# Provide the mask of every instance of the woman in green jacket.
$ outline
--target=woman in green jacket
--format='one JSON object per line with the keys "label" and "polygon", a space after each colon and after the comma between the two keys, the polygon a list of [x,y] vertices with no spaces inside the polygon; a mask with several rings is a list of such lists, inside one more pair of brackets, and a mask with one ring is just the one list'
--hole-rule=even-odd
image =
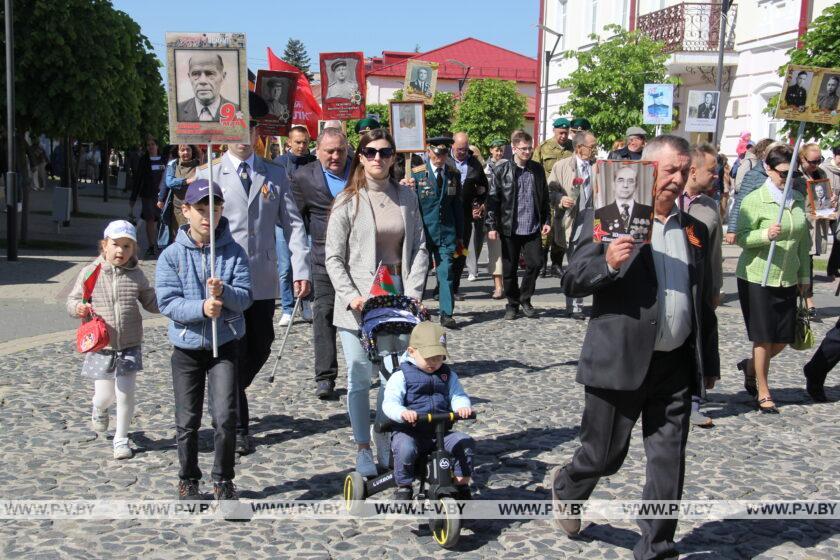
{"label": "woman in green jacket", "polygon": [[[779,145],[768,151],[763,164],[768,177],[764,185],[747,195],[742,202],[737,224],[737,243],[743,250],[739,259],[736,272],[739,298],[749,338],[753,345],[752,357],[737,364],[745,376],[744,387],[754,397],[761,412],[777,414],[778,410],[773,402],[768,385],[769,361],[794,339],[796,312],[797,286],[801,295],[807,293],[810,281],[810,239],[802,194],[792,189],[786,200],[784,196],[785,182],[791,167],[792,149],[786,145]],[[774,239],[776,244],[766,287],[761,286],[770,246]],[[781,223],[777,223],[780,209],[784,206]]]}

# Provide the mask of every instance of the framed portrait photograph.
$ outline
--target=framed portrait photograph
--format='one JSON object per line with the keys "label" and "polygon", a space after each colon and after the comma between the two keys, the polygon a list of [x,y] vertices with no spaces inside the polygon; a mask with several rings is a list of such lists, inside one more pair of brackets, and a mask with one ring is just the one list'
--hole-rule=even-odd
{"label": "framed portrait photograph", "polygon": [[293,72],[264,70],[258,70],[255,91],[266,103],[268,110],[268,114],[258,120],[258,135],[263,136],[284,136],[288,134],[294,112],[294,97],[297,81],[297,74]]}
{"label": "framed portrait photograph", "polygon": [[818,218],[829,219],[834,219],[836,216],[835,208],[832,202],[832,191],[829,179],[820,179],[816,180],[806,180],[808,199],[808,210],[810,214],[815,214]]}
{"label": "framed portrait photograph", "polygon": [[644,124],[659,125],[671,125],[673,120],[673,104],[674,88],[673,84],[645,84],[644,91],[643,106],[644,104],[643,119]]}
{"label": "framed portrait photograph", "polygon": [[688,95],[688,115],[686,120],[685,129],[688,132],[715,132],[719,107],[719,101],[720,93],[715,91],[691,90]]}
{"label": "framed portrait photograph", "polygon": [[438,64],[435,63],[411,59],[407,61],[406,74],[404,81],[403,96],[404,100],[417,100],[422,101],[427,104],[431,104],[436,89],[438,70]]}
{"label": "framed portrait photograph", "polygon": [[366,106],[366,85],[364,58],[363,52],[343,52],[341,53],[320,53],[320,61],[323,116],[325,120],[336,119],[340,120],[359,119],[364,117]]}
{"label": "framed portrait photograph", "polygon": [[840,86],[840,68],[827,68],[812,66],[789,65],[786,71],[782,90],[776,112],[776,118],[794,121],[802,121],[834,125],[840,124],[840,97],[838,93]]}
{"label": "framed portrait photograph", "polygon": [[318,136],[326,127],[339,128],[344,133],[346,134],[346,121],[330,120],[318,120]]}
{"label": "framed portrait photograph", "polygon": [[422,101],[392,101],[389,105],[390,123],[391,133],[396,145],[396,151],[402,153],[415,153],[424,152],[426,148],[425,105]]}
{"label": "framed portrait photograph", "polygon": [[245,46],[245,35],[241,33],[166,33],[170,142],[175,143],[211,143],[250,142],[249,127],[247,68]]}
{"label": "framed portrait photograph", "polygon": [[593,205],[594,209],[593,240],[600,243],[608,243],[620,237],[630,235],[636,243],[646,243],[650,241],[653,223],[653,197],[656,178],[656,163],[651,161],[598,160],[594,168]]}
{"label": "framed portrait photograph", "polygon": [[816,110],[820,112],[829,114],[836,115],[840,109],[837,104],[840,104],[840,84],[840,73],[832,73],[828,71],[822,74],[817,93]]}

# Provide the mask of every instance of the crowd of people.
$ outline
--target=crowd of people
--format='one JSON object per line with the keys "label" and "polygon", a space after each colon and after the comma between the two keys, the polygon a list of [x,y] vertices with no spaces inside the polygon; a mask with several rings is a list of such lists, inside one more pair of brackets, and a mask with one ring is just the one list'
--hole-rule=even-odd
{"label": "crowd of people", "polygon": [[[705,394],[721,376],[716,309],[721,304],[723,243],[736,243],[742,248],[736,272],[739,299],[753,353],[737,365],[761,413],[778,413],[768,383],[771,359],[794,341],[798,297],[812,298],[814,245],[835,226],[821,223],[805,204],[804,178],[830,177],[840,182],[840,149],[825,166],[814,143],[802,147],[796,173],[790,145],[745,139],[736,169],[729,170],[714,147],[667,134],[648,139],[645,130],[634,126],[608,156],[615,160],[656,162],[650,243],[641,243],[625,234],[606,244],[592,239],[598,136],[585,118],[556,119],[553,137],[538,146],[524,129],[491,142],[486,162],[463,131],[428,139],[424,158],[399,161],[394,140],[373,118],[359,122],[360,143],[354,148],[340,128],[328,126],[317,136],[312,154],[306,127],[292,127],[284,153],[274,148],[265,159],[253,151],[259,140],[252,123],[252,143],[228,145],[215,164],[212,184],[200,148],[180,144],[169,162],[152,138],[139,162],[130,200],[139,199],[151,258],[161,238],[155,225],[166,208],[161,230],[167,233],[152,286],[138,267],[138,233],[131,223],[120,220],[107,226],[97,259],[82,270],[67,305],[72,316],[88,317],[93,309],[107,324],[110,346],[86,355],[82,375],[95,381],[91,417],[94,430],[107,430],[110,406],[116,401],[115,459],[131,458],[127,427],[133,413],[136,376],[142,367],[140,307],[168,316],[179,463],[178,494],[181,499],[199,499],[198,435],[206,383],[214,431],[213,493],[217,499],[236,499],[234,457],[255,452],[249,432],[248,388],[272,352],[276,300],[280,299],[281,325],[291,321],[296,300],[305,301],[312,330],[316,397],[336,399],[338,341],[347,365],[347,408],[356,449],[356,471],[368,478],[395,464],[399,499],[411,498],[412,462],[432,437],[413,425],[419,413],[451,411],[467,418],[472,404],[446,359],[446,329],[454,329],[461,277],[474,281],[485,237],[494,299],[506,299],[504,320],[539,316],[532,299],[539,276],[560,276],[570,318],[584,319],[583,297],[593,297],[576,380],[586,387],[579,448],[568,465],[551,470],[553,500],[587,500],[600,478],[617,472],[625,458],[634,424],[642,416],[648,465],[644,500],[680,500],[689,425],[712,427],[700,408]],[[403,355],[399,374],[385,379],[360,340],[359,327],[369,290],[384,269],[398,292],[422,302],[432,272],[440,326],[423,322],[412,333],[380,336],[379,347]],[[840,359],[840,322],[806,366],[806,390],[814,401],[825,402],[825,375]],[[675,519],[641,520],[642,536],[634,552],[639,559],[672,553]],[[455,431],[445,444],[455,455],[459,498],[468,499],[473,440]],[[371,431],[370,389],[376,376],[381,381],[375,414],[402,423],[393,437]],[[580,531],[580,520],[570,517],[557,522],[570,536]],[[214,275],[208,260],[211,227],[215,230]],[[217,355],[211,345],[212,322],[217,328]],[[793,191],[784,191],[787,176],[795,173]],[[761,282],[766,264],[771,269],[767,283]]]}

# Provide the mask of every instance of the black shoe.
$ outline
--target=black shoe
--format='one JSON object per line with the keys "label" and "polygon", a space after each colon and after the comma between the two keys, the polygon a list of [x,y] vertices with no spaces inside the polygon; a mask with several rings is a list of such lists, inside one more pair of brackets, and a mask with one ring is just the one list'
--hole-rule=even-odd
{"label": "black shoe", "polygon": [[744,379],[744,387],[750,396],[757,397],[758,393],[756,379],[754,375],[752,376],[748,374],[748,359],[744,359],[737,363],[737,369],[743,373]]}
{"label": "black shoe", "polygon": [[540,276],[541,278],[545,278],[549,276],[548,268],[544,266],[541,271]]}
{"label": "black shoe", "polygon": [[518,312],[518,307],[514,306],[508,305],[505,312],[504,319],[509,320],[516,320]]}
{"label": "black shoe", "polygon": [[809,317],[810,321],[815,322],[822,322],[820,318],[818,317],[817,313],[817,309],[814,307],[810,307],[809,310]]}
{"label": "black shoe", "polygon": [[399,487],[395,490],[393,499],[399,501],[410,501],[413,497],[413,490],[411,486],[407,487]]}
{"label": "black shoe", "polygon": [[806,390],[809,395],[814,402],[819,403],[826,403],[830,401],[825,393],[824,386],[816,383],[811,383],[809,380],[806,384]]}
{"label": "black shoe", "polygon": [[457,293],[453,295],[454,302],[455,301],[463,301],[466,299],[464,295],[459,293]]}
{"label": "black shoe", "polygon": [[178,486],[178,494],[179,500],[191,501],[201,499],[201,495],[199,491],[199,480],[180,480]]}
{"label": "black shoe", "polygon": [[322,400],[327,400],[331,399],[335,397],[335,392],[334,390],[335,386],[334,382],[327,380],[317,382],[316,396]]}
{"label": "black shoe", "polygon": [[249,455],[255,451],[253,440],[250,435],[236,434],[235,452],[240,455]]}
{"label": "black shoe", "polygon": [[456,492],[454,496],[453,495],[454,499],[461,501],[471,500],[472,498],[471,491],[469,485],[456,485]]}
{"label": "black shoe", "polygon": [[239,499],[239,495],[232,481],[222,481],[220,482],[214,482],[213,489],[213,496],[216,501],[227,500],[232,500],[234,501]]}
{"label": "black shoe", "polygon": [[758,409],[761,413],[768,414],[780,414],[780,413],[773,400],[771,396],[756,400]]}
{"label": "black shoe", "polygon": [[441,313],[440,318],[440,323],[442,327],[446,328],[453,329],[457,328],[457,324],[454,319],[450,316]]}
{"label": "black shoe", "polygon": [[550,271],[552,276],[559,278],[563,275],[564,271],[562,267],[557,265],[552,265],[552,266]]}
{"label": "black shoe", "polygon": [[571,318],[575,320],[581,320],[581,321],[586,319],[586,315],[581,311],[573,311],[570,315]]}
{"label": "black shoe", "polygon": [[521,309],[524,316],[528,318],[533,318],[537,316],[537,312],[531,304],[530,302],[526,302],[521,304]]}

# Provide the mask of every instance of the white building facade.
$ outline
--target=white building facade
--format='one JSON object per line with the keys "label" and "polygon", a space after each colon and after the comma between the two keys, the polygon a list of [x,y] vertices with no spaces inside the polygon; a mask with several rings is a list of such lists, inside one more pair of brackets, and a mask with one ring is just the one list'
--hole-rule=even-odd
{"label": "white building facade", "polygon": [[[627,29],[637,29],[665,43],[670,56],[667,65],[669,74],[680,78],[683,83],[675,89],[675,104],[680,116],[678,125],[672,132],[694,142],[711,140],[711,134],[685,132],[686,103],[689,90],[715,90],[718,55],[720,2],[682,2],[675,0],[540,0],[543,25],[562,35],[556,51],[591,48],[590,34],[595,33],[607,38],[602,28],[608,24],[618,24]],[[801,21],[809,23],[821,14],[824,9],[840,0],[739,0],[729,9],[725,37],[723,84],[720,106],[725,108],[720,141],[722,151],[733,157],[741,131],[751,131],[753,140],[769,137],[780,138],[779,131],[783,123],[764,113],[769,99],[780,91],[782,83],[777,70],[788,61],[786,52],[797,45]],[[551,135],[551,121],[559,115],[557,108],[568,100],[568,91],[557,87],[557,82],[575,69],[576,61],[554,58],[548,67],[547,118],[539,133]],[[541,30],[540,84],[546,84],[546,54],[555,44],[556,36]],[[541,88],[540,102],[545,102],[545,91]]]}

